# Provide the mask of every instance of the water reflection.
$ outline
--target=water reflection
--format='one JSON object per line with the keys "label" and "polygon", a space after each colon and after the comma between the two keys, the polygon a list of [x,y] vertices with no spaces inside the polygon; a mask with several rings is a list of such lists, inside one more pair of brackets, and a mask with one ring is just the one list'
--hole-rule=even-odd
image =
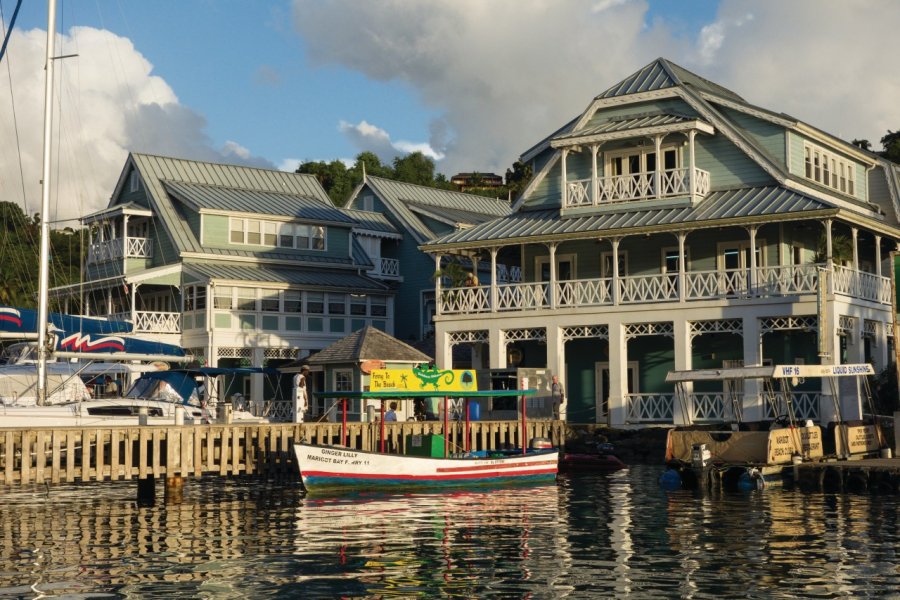
{"label": "water reflection", "polygon": [[690,598],[727,597],[852,597],[893,594],[900,582],[896,496],[802,494],[789,490],[713,495],[685,491],[665,492],[656,485],[657,468],[635,467],[609,475],[562,476],[556,485],[490,490],[326,498],[305,497],[297,484],[205,480],[187,482],[182,505],[137,506],[133,483],[5,490],[0,499],[0,595],[33,598],[45,595],[238,598],[267,596],[330,597],[484,596]]}

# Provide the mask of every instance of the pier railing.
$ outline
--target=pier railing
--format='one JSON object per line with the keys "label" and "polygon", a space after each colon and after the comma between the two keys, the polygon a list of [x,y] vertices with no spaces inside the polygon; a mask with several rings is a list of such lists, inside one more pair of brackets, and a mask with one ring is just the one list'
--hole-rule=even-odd
{"label": "pier railing", "polygon": [[[298,476],[292,445],[298,441],[326,445],[342,445],[359,450],[380,450],[380,423],[348,423],[345,429],[341,423],[306,423],[302,424],[271,424],[103,427],[80,428],[0,429],[0,484],[13,485],[21,484],[128,480],[153,478],[252,475],[264,477]],[[522,446],[522,424],[516,421],[480,421],[470,423],[469,449],[490,450]],[[384,425],[386,447],[403,454],[412,435],[444,434],[443,422],[398,422]],[[556,446],[562,445],[565,435],[565,425],[562,421],[536,420],[527,423],[527,439],[546,436]],[[456,453],[465,450],[463,423],[449,423],[449,453]]]}

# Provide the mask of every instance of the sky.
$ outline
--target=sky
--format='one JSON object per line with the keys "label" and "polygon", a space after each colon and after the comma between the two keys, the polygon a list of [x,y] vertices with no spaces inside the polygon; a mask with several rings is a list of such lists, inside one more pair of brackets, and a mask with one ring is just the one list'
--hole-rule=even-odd
{"label": "sky", "polygon": [[[107,206],[129,151],[293,171],[303,161],[353,160],[361,151],[374,151],[385,163],[418,149],[435,160],[437,172],[450,176],[460,171],[505,172],[522,153],[583,111],[592,98],[660,56],[736,92],[750,103],[792,116],[847,140],[867,138],[878,151],[882,135],[900,128],[900,83],[890,42],[900,30],[900,0],[292,0],[60,0],[56,55],[75,55],[55,62],[58,76],[50,220],[59,225]],[[0,68],[0,200],[16,201],[32,214],[39,209],[47,10],[42,1],[25,0]],[[0,0],[5,34],[16,0]]]}

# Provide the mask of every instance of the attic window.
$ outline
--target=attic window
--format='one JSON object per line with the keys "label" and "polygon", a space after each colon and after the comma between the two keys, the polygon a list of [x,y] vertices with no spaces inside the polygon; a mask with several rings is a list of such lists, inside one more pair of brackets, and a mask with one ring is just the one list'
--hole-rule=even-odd
{"label": "attic window", "polygon": [[361,206],[362,210],[369,211],[374,211],[374,198],[371,194],[367,194],[361,198]]}
{"label": "attic window", "polygon": [[826,151],[814,145],[806,143],[804,147],[804,155],[805,177],[825,186],[850,195],[855,195],[855,165],[850,161],[835,154]]}
{"label": "attic window", "polygon": [[129,192],[138,192],[141,188],[141,178],[136,170],[132,170],[129,177]]}

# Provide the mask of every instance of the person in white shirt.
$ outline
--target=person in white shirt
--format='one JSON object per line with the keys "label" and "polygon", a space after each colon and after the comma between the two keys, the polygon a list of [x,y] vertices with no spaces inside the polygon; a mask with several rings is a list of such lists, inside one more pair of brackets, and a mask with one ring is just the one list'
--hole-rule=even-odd
{"label": "person in white shirt", "polygon": [[306,412],[308,408],[307,385],[306,379],[309,372],[309,367],[304,365],[301,370],[293,379],[294,421],[296,423],[302,423]]}

